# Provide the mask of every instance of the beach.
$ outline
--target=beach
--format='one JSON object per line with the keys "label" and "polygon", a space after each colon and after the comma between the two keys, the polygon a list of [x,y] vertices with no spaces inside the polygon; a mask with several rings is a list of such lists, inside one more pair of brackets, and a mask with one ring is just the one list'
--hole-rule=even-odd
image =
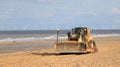
{"label": "beach", "polygon": [[120,67],[120,0],[0,0],[0,67]]}
{"label": "beach", "polygon": [[[119,67],[120,65],[120,37],[115,36],[113,37],[106,37],[94,38],[98,49],[98,52],[94,53],[82,54],[76,54],[78,55],[74,54],[60,55],[42,55],[39,53],[44,52],[50,52],[54,51],[54,50],[50,48],[50,49],[34,50],[23,51],[8,53],[0,54],[0,67],[97,67],[95,66],[100,67]],[[51,45],[51,43],[55,44],[54,43],[50,41],[51,42],[46,41],[47,43],[46,45],[50,43]]]}

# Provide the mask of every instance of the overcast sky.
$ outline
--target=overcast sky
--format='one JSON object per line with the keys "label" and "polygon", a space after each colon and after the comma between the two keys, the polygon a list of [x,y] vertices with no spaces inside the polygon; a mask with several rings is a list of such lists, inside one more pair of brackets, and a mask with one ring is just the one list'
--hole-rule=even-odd
{"label": "overcast sky", "polygon": [[12,29],[16,30],[23,29],[54,29],[58,28],[63,29],[69,29],[73,27],[80,26],[85,26],[89,27],[93,29],[120,29],[120,0],[0,0],[0,30],[1,30],[7,29],[6,30]]}

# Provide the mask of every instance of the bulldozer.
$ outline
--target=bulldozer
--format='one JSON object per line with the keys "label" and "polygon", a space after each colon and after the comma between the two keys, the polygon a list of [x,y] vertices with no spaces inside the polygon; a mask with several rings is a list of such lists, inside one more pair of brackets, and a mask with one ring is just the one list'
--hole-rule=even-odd
{"label": "bulldozer", "polygon": [[58,38],[56,43],[55,41],[54,47],[56,49],[54,50],[60,53],[91,53],[99,51],[98,50],[96,46],[96,44],[94,40],[90,34],[90,29],[86,27],[74,27],[71,32],[68,32],[67,35],[67,40],[62,41],[58,41]]}

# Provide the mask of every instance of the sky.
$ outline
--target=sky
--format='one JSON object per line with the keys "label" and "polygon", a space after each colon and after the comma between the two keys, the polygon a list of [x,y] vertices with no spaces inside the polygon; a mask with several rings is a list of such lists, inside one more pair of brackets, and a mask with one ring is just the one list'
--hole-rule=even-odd
{"label": "sky", "polygon": [[0,0],[0,30],[32,30],[49,29],[58,29],[56,28],[63,29],[70,29],[73,27],[88,27],[92,29],[120,29],[120,0]]}

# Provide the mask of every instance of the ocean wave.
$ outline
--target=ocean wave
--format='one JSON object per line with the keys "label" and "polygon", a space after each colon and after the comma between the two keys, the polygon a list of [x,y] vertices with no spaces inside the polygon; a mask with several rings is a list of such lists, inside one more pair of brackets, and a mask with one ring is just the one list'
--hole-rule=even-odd
{"label": "ocean wave", "polygon": [[92,34],[92,36],[96,38],[105,37],[113,37],[117,36],[120,37],[120,34]]}
{"label": "ocean wave", "polygon": [[[32,41],[37,41],[41,40],[39,41],[44,40],[56,40],[57,38],[57,36],[55,35],[50,35],[52,36],[44,37],[34,37],[22,38],[8,38],[0,39],[0,42],[19,42]],[[67,36],[59,36],[59,39],[62,40],[67,38]]]}
{"label": "ocean wave", "polygon": [[[50,36],[42,38],[44,39],[57,39],[57,37],[56,35],[52,35]],[[66,36],[59,36],[58,38],[61,39],[66,39],[68,37]]]}
{"label": "ocean wave", "polygon": [[[35,37],[21,38],[8,38],[0,39],[0,42],[19,42],[32,41],[37,41],[41,40],[39,41],[44,40],[56,40],[57,38],[57,36],[55,35],[50,35],[52,36],[42,37]],[[93,34],[91,35],[95,38],[106,37],[112,37],[116,36],[120,37],[120,34]],[[66,40],[67,38],[67,36],[59,36],[59,40]]]}

